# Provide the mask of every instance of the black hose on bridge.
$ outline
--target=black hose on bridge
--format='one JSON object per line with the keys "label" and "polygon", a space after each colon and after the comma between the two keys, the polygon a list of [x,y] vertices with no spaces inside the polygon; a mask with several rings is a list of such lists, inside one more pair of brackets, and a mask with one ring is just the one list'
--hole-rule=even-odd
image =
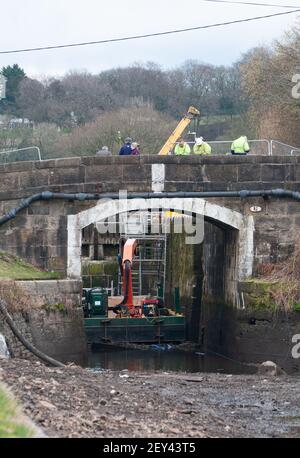
{"label": "black hose on bridge", "polygon": [[4,301],[0,299],[0,311],[3,315],[5,319],[11,330],[18,340],[23,344],[25,348],[36,356],[43,361],[53,366],[58,367],[65,367],[65,365],[59,361],[55,360],[39,350],[24,338],[19,330],[15,324],[12,318],[8,312],[6,305]]}
{"label": "black hose on bridge", "polygon": [[243,199],[251,197],[259,197],[290,198],[300,202],[300,192],[281,189],[272,189],[270,190],[259,190],[253,191],[247,190],[237,191],[233,191],[185,192],[170,192],[152,193],[148,192],[134,193],[129,193],[123,196],[118,193],[93,193],[56,193],[47,191],[24,198],[18,206],[12,209],[6,214],[0,218],[0,226],[12,219],[16,217],[19,212],[28,207],[34,202],[38,201],[61,200],[67,200],[72,201],[76,200],[80,201],[97,200],[103,200],[107,199],[112,200],[134,199],[145,198],[149,199],[170,198],[212,198],[216,197],[233,198],[239,198]]}

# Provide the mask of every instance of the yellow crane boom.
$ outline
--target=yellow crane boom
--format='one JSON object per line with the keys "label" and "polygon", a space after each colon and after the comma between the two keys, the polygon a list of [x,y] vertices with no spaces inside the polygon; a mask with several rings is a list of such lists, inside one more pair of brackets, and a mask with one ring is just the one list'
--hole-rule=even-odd
{"label": "yellow crane boom", "polygon": [[179,123],[162,148],[158,154],[161,155],[168,155],[171,150],[173,149],[174,145],[183,132],[190,123],[194,118],[200,115],[200,113],[195,107],[191,106],[192,107],[189,107],[188,111]]}

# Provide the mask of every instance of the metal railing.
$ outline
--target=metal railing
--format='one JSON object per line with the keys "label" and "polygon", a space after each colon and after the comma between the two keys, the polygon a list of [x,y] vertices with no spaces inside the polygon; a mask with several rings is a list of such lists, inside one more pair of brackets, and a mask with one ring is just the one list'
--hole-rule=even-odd
{"label": "metal railing", "polygon": [[[271,150],[269,141],[265,139],[258,140],[250,140],[248,141],[250,148],[250,153],[248,154],[255,155],[271,155]],[[208,143],[212,146],[212,154],[216,155],[223,154],[231,153],[231,147],[233,140],[231,141],[213,141]]]}
{"label": "metal railing", "polygon": [[[271,156],[296,156],[300,155],[300,148],[275,140],[259,139],[252,140],[247,140],[251,149],[249,155],[264,156],[266,155]],[[5,151],[0,152],[0,164],[23,161],[31,161],[35,160],[42,161],[40,147],[35,146],[34,146]],[[207,141],[212,148],[212,155],[225,155],[231,153],[231,146],[234,140],[211,141]],[[188,141],[187,143],[191,146],[191,151],[195,143],[194,141]],[[31,150],[35,153],[35,157],[31,157],[33,156],[27,152]],[[20,155],[20,153],[25,151],[28,153],[24,155]]]}
{"label": "metal railing", "polygon": [[293,156],[294,155],[298,155],[296,154],[297,150],[299,155],[300,149],[294,146],[275,140],[271,140],[270,142],[271,146],[271,155],[276,156],[289,155]]}
{"label": "metal railing", "polygon": [[[37,160],[41,161],[41,155],[40,148],[36,146],[32,146],[30,147],[23,148],[17,149],[4,151],[0,152],[0,163],[6,163],[24,161]],[[22,151],[28,151],[30,150],[34,150],[32,151],[37,152],[38,159],[30,157],[29,156],[31,155],[26,154],[25,156],[23,155],[17,155]],[[9,155],[9,160],[7,160],[7,155]]]}
{"label": "metal railing", "polygon": [[[252,155],[272,155],[271,144],[270,140],[264,139],[259,140],[255,139],[256,140],[248,140],[249,145],[251,150],[249,154]],[[212,155],[222,155],[231,154],[231,146],[234,140],[224,140],[220,141],[206,141],[212,148]],[[185,142],[190,145],[192,149],[195,144],[194,140]],[[174,143],[178,145],[178,142]]]}
{"label": "metal railing", "polygon": [[[254,140],[248,140],[249,145],[251,149],[249,155],[253,155],[286,156],[295,156],[300,155],[300,148],[275,140],[259,139],[261,140],[256,139]],[[206,141],[212,148],[212,155],[223,155],[230,154],[232,144],[233,140],[227,140],[222,141]],[[195,143],[196,142],[191,141],[185,142],[191,146],[191,150]]]}

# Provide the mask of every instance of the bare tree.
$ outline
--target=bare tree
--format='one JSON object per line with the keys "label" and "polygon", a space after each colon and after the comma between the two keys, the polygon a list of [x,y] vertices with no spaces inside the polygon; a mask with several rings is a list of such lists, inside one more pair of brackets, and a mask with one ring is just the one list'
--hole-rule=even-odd
{"label": "bare tree", "polygon": [[73,130],[69,135],[62,137],[57,146],[60,153],[76,155],[94,154],[102,145],[107,145],[114,154],[118,154],[120,148],[122,143],[127,136],[130,136],[140,144],[140,149],[143,154],[157,154],[160,148],[173,130],[176,124],[174,120],[168,116],[160,113],[150,108],[144,107],[142,108],[128,108],[104,114],[96,118],[96,120]]}

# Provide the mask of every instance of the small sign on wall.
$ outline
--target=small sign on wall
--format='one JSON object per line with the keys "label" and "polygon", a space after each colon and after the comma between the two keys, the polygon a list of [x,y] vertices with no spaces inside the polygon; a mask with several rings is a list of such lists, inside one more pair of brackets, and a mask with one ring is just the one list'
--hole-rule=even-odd
{"label": "small sign on wall", "polygon": [[254,213],[260,213],[262,211],[262,207],[258,206],[251,206],[250,209],[251,212]]}

